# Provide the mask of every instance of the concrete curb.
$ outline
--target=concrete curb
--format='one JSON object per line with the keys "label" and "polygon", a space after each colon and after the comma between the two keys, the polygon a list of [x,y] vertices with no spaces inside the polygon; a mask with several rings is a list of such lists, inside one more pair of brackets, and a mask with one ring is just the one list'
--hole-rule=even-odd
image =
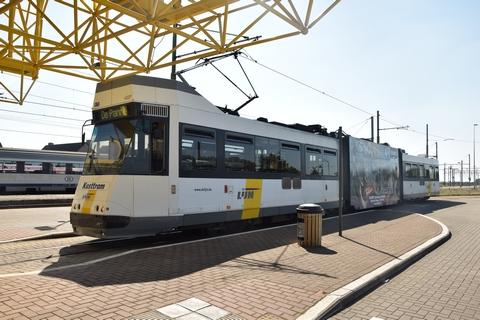
{"label": "concrete curb", "polygon": [[325,319],[347,306],[351,303],[388,279],[394,276],[448,240],[452,236],[449,230],[444,224],[437,220],[427,216],[419,214],[421,216],[435,222],[441,226],[442,230],[440,234],[427,241],[397,258],[376,269],[339,289],[329,294],[309,309],[303,314],[296,319],[302,320]]}

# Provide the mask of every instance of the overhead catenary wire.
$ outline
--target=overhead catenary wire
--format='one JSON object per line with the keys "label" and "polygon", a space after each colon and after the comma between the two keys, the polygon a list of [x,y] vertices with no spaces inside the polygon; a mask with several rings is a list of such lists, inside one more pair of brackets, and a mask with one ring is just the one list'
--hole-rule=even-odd
{"label": "overhead catenary wire", "polygon": [[80,126],[81,125],[68,125],[60,123],[49,121],[46,122],[44,121],[37,120],[25,118],[11,117],[0,117],[0,119],[17,122],[22,123],[29,123],[42,125],[47,126],[51,126],[67,128],[72,129],[79,130]]}
{"label": "overhead catenary wire", "polygon": [[13,113],[30,115],[39,116],[50,118],[60,119],[65,120],[81,122],[83,122],[87,119],[77,119],[65,117],[56,116],[43,114],[34,113],[18,111],[14,110],[10,110],[0,109],[0,112],[6,112]]}
{"label": "overhead catenary wire", "polygon": [[244,55],[240,55],[240,56],[257,64],[261,66],[290,80],[308,88],[319,93],[328,97],[338,102],[348,106],[357,110],[358,111],[365,113],[371,116],[373,115],[372,113],[368,111],[354,105],[342,99],[336,97],[326,92],[316,88],[304,82],[294,78],[286,74],[265,65],[261,63],[249,56],[245,54]]}
{"label": "overhead catenary wire", "polygon": [[360,125],[364,125],[366,122],[370,121],[370,117],[368,117],[368,118],[356,123],[345,129],[346,131],[347,129],[347,131]]}
{"label": "overhead catenary wire", "polygon": [[0,131],[5,131],[10,132],[21,133],[34,134],[39,135],[54,136],[65,137],[76,138],[80,138],[77,136],[65,135],[50,133],[37,132],[29,131],[18,130],[6,129],[1,129],[0,127]]}
{"label": "overhead catenary wire", "polygon": [[[358,111],[369,115],[374,117],[374,114],[365,109],[355,105],[345,100],[330,94],[324,91],[314,87],[304,82],[286,74],[273,68],[261,63],[254,59],[249,55],[244,52],[243,51],[241,57],[257,64],[266,69],[271,71],[301,85],[306,87],[327,97],[331,99],[349,107]],[[380,120],[396,126],[404,126],[396,122],[382,117],[381,116]],[[411,128],[407,128],[404,130],[414,132],[419,134],[426,135],[426,133]],[[443,139],[448,139],[451,137],[445,137],[433,134],[429,134],[430,136]],[[466,142],[472,142],[470,141],[457,139],[453,139],[453,141]]]}
{"label": "overhead catenary wire", "polygon": [[365,126],[370,120],[369,118],[368,120],[364,121],[360,127],[353,133],[354,136],[358,134]]}
{"label": "overhead catenary wire", "polygon": [[[91,106],[74,102],[58,99],[47,97],[39,95],[34,95],[36,94],[29,93],[28,96],[42,99],[51,101],[64,103],[81,107],[89,108],[87,109],[76,109],[75,107],[75,110],[91,112]],[[27,102],[34,103],[36,102],[30,101],[24,101]],[[14,92],[19,93],[18,91],[14,90],[11,91]],[[54,106],[56,105],[51,105]]]}
{"label": "overhead catenary wire", "polygon": [[[94,93],[78,89],[70,87],[68,87],[44,81],[41,81],[37,79],[36,82],[39,83],[43,84],[60,88],[73,91],[82,93],[90,95],[94,95]],[[17,78],[21,78],[22,77],[14,74],[7,73],[3,73],[1,74]]]}
{"label": "overhead catenary wire", "polygon": [[[81,112],[86,112],[90,113],[92,111],[90,110],[80,109],[73,107],[68,107],[56,105],[51,104],[47,103],[44,103],[36,101],[27,100],[26,103],[34,104],[44,106],[61,109],[76,111]],[[1,103],[1,99],[0,101]]]}

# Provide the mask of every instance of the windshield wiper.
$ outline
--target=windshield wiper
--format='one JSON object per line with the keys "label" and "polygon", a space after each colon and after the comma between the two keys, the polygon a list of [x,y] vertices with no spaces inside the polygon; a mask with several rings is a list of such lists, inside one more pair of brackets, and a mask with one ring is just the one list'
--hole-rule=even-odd
{"label": "windshield wiper", "polygon": [[97,174],[97,170],[94,162],[96,158],[95,155],[95,150],[93,149],[91,149],[91,152],[87,154],[88,158],[90,159],[88,168],[88,172],[91,173],[92,173],[92,165],[93,167],[93,173],[96,174]]}

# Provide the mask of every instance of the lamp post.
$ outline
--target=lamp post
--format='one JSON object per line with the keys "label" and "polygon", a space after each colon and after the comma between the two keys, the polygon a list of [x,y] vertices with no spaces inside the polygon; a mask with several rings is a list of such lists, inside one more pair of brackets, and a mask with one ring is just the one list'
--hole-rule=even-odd
{"label": "lamp post", "polygon": [[475,150],[475,127],[479,125],[476,123],[474,123],[473,126],[473,175],[474,189],[476,189],[476,164],[475,159],[476,155]]}

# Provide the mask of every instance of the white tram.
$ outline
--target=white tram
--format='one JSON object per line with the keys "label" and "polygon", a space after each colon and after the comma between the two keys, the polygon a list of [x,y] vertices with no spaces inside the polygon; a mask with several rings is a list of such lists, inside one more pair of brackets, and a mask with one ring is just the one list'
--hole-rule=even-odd
{"label": "white tram", "polygon": [[[326,209],[338,207],[338,139],[329,135],[319,126],[289,125],[269,123],[265,119],[251,120],[228,114],[211,104],[191,87],[181,82],[140,76],[133,76],[97,85],[93,110],[94,128],[89,151],[71,208],[71,221],[74,231],[79,234],[105,238],[111,237],[152,235],[173,230],[218,223],[271,217],[295,212],[295,207],[302,203],[319,203]],[[397,151],[396,166],[398,172],[399,162]]]}
{"label": "white tram", "polygon": [[438,160],[423,157],[419,157],[405,154],[402,156],[403,166],[403,200],[411,200],[426,199],[432,196],[439,195],[440,191]]}
{"label": "white tram", "polygon": [[191,87],[176,81],[137,76],[97,85],[93,113],[94,128],[89,154],[72,203],[71,220],[75,232],[98,237],[112,237],[126,235],[148,235],[196,225],[258,218],[294,212],[299,203],[316,202],[327,208],[337,207],[338,197],[337,139],[308,132],[226,114],[206,100]]}

